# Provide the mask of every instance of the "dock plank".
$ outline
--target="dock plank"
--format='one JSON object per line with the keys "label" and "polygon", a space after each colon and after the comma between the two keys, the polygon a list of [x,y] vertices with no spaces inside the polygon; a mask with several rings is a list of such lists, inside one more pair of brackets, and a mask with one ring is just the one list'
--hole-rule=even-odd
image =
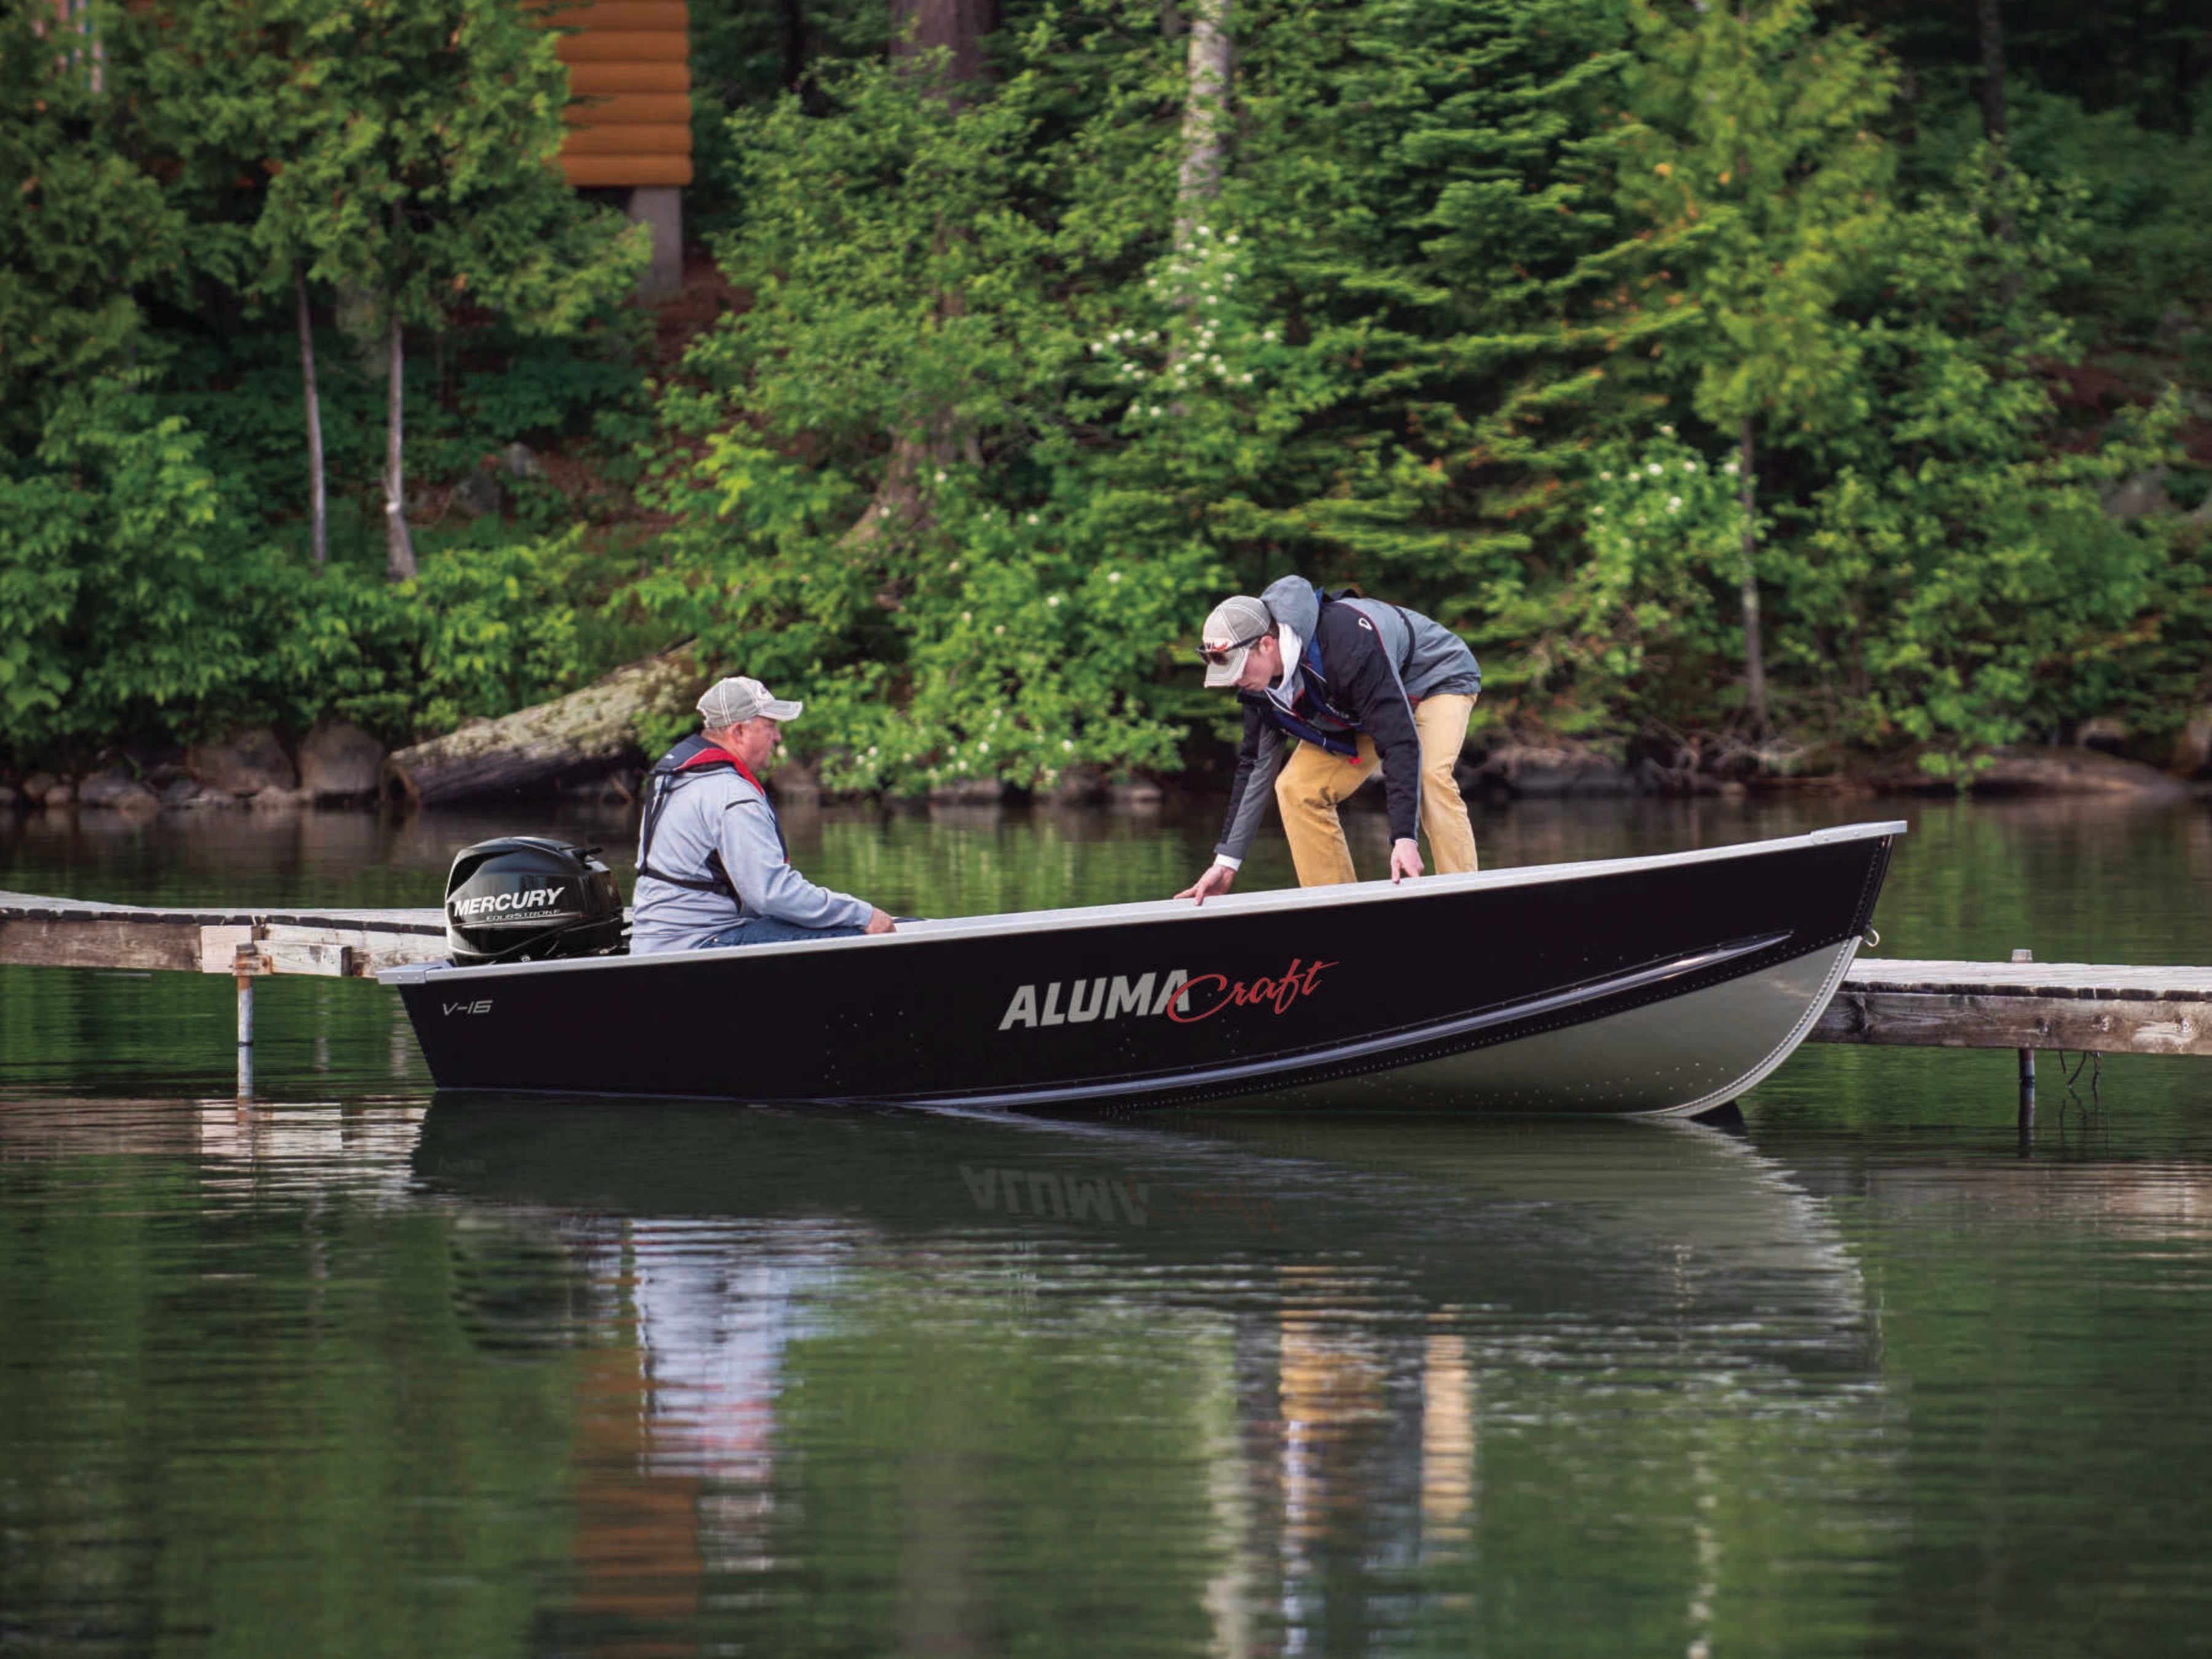
{"label": "dock plank", "polygon": [[170,969],[228,974],[237,971],[239,947],[252,945],[253,972],[362,977],[386,968],[442,958],[447,951],[444,916],[440,909],[215,908],[126,905],[0,890],[0,963],[40,966]]}
{"label": "dock plank", "polygon": [[2212,1055],[2212,968],[2045,963],[1992,963],[1863,958],[1854,964],[1808,1040],[1885,1045],[2047,1049],[2192,1056]]}
{"label": "dock plank", "polygon": [[0,963],[43,966],[198,971],[200,968],[202,924],[186,920],[136,920],[84,915],[64,917],[0,915]]}

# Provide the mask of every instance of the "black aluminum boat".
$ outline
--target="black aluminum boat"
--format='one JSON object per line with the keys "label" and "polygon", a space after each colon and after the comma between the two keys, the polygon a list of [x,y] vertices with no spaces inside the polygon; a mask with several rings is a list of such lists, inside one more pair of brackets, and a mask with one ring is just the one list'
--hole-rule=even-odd
{"label": "black aluminum boat", "polygon": [[380,975],[399,988],[438,1086],[452,1089],[708,1097],[775,1103],[949,1105],[1040,1110],[1133,1109],[1268,1095],[1285,1104],[1620,1114],[1693,1114],[1729,1102],[1779,1066],[1814,1024],[1869,927],[1898,822],[1674,854],[1277,892],[908,923],[891,935],[657,955],[403,966]]}

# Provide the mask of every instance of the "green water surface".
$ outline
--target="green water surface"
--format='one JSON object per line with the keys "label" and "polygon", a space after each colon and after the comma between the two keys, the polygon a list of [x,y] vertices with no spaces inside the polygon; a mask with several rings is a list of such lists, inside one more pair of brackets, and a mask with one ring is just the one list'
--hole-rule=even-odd
{"label": "green water surface", "polygon": [[[2124,1058],[2073,1080],[2047,1055],[2035,1129],[2017,1128],[2011,1054],[1808,1047],[1743,1103],[1741,1126],[1220,1115],[1084,1125],[954,1115],[798,1115],[686,1104],[434,1099],[396,1000],[373,984],[282,980],[261,988],[255,1101],[236,1101],[228,981],[191,975],[0,969],[0,1654],[1523,1655],[2172,1654],[2212,1646],[2212,1064]],[[1945,803],[1912,807],[1879,915],[1882,955],[2212,963],[2212,812]],[[526,829],[627,844],[622,816],[220,815],[132,823],[88,812],[0,821],[0,887],[136,902],[433,904],[455,846]],[[790,814],[793,857],[812,876],[908,915],[970,913],[1161,896],[1204,866],[1215,827],[1206,814]],[[1812,800],[1520,805],[1478,820],[1489,866],[1724,843],[1899,811]],[[747,1049],[805,1040],[732,1011],[700,1040]],[[1248,867],[1245,888],[1289,880],[1279,844]],[[1382,822],[1359,817],[1354,849],[1379,868]]]}

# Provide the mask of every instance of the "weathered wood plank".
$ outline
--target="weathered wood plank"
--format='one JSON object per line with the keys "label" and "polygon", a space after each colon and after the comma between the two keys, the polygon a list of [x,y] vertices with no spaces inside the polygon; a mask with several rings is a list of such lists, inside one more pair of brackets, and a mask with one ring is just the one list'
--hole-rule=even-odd
{"label": "weathered wood plank", "polygon": [[252,944],[254,931],[251,925],[211,925],[200,928],[201,944],[199,963],[200,970],[208,973],[234,973],[238,947]]}
{"label": "weathered wood plank", "polygon": [[0,890],[0,919],[104,920],[193,923],[200,926],[281,924],[305,927],[359,927],[380,931],[443,935],[445,926],[442,911],[435,908],[410,908],[161,907],[118,904]]}
{"label": "weathered wood plank", "polygon": [[441,958],[448,947],[441,910],[343,910],[264,913],[127,906],[0,891],[0,963],[40,966],[163,969],[228,975],[235,971],[239,947],[254,946],[258,972],[362,977],[389,967]]}
{"label": "weathered wood plank", "polygon": [[2212,999],[2010,994],[1978,995],[1952,993],[1863,989],[1846,981],[1808,1039],[1820,1042],[1963,1048],[2068,1049],[2086,1052],[2212,1056]]}
{"label": "weathered wood plank", "polygon": [[1893,958],[1860,958],[1848,972],[1844,987],[1851,989],[1936,994],[2212,1001],[2212,966],[2147,966],[2028,962],[1990,963]]}
{"label": "weathered wood plank", "polygon": [[87,916],[70,920],[0,915],[0,963],[40,966],[197,971],[200,969],[201,925],[191,921],[145,921]]}
{"label": "weathered wood plank", "polygon": [[261,930],[260,948],[271,960],[274,973],[301,973],[368,977],[386,968],[444,959],[450,951],[442,925],[435,934],[392,932],[369,928],[349,929],[301,927],[272,922]]}

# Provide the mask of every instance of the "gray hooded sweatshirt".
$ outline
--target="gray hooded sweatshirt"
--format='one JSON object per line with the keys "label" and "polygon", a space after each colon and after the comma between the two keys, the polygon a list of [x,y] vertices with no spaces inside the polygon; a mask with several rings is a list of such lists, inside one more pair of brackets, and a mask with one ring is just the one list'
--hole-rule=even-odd
{"label": "gray hooded sweatshirt", "polygon": [[655,828],[650,858],[655,869],[700,878],[708,875],[708,854],[716,851],[738,896],[694,890],[641,875],[635,884],[631,949],[634,955],[690,949],[747,916],[770,916],[801,927],[866,926],[873,910],[868,902],[818,886],[802,877],[787,861],[774,810],[761,790],[734,772],[716,770],[690,778],[676,789]]}
{"label": "gray hooded sweatshirt", "polygon": [[[1291,715],[1339,737],[1372,737],[1382,761],[1393,840],[1412,838],[1419,821],[1420,770],[1412,703],[1425,697],[1449,695],[1479,696],[1480,667],[1466,642],[1431,618],[1382,601],[1358,597],[1332,601],[1328,620],[1311,582],[1289,575],[1270,584],[1260,598],[1275,621],[1286,667],[1282,681],[1258,694],[1239,693],[1245,709],[1245,731],[1217,861],[1237,867],[1249,852],[1287,751],[1290,732],[1279,717]],[[1308,684],[1302,659],[1317,629],[1322,633],[1321,656],[1331,678],[1326,699]]]}

